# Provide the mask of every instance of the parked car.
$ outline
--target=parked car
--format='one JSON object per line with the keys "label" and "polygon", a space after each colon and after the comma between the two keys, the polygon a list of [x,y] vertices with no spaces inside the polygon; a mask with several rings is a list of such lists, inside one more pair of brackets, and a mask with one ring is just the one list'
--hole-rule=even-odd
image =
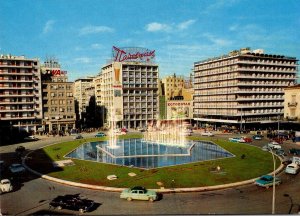
{"label": "parked car", "polygon": [[83,199],[79,197],[79,194],[74,194],[76,195],[69,195],[59,196],[53,199],[49,204],[49,206],[54,208],[61,209],[68,209],[70,210],[79,211],[80,213],[87,212],[91,211],[94,206],[94,201],[86,199]]}
{"label": "parked car", "polygon": [[281,149],[282,148],[278,143],[273,141],[274,142],[271,142],[267,144],[269,148],[277,150],[277,149]]}
{"label": "parked car", "polygon": [[13,187],[9,179],[2,179],[0,182],[0,194],[9,192],[13,190]]}
{"label": "parked car", "polygon": [[[264,175],[262,176],[258,179],[255,181],[255,185],[263,187],[268,188],[271,186],[273,186],[273,178],[274,180],[273,176],[269,175]],[[275,185],[277,185],[281,184],[281,182],[280,178],[276,177],[275,178]]]}
{"label": "parked car", "polygon": [[293,149],[289,149],[289,153],[295,155],[300,155],[300,149],[292,148]]}
{"label": "parked car", "polygon": [[247,143],[251,143],[253,140],[251,138],[247,137],[244,137],[240,138],[244,140],[243,141]]}
{"label": "parked car", "polygon": [[25,137],[24,140],[27,141],[35,141],[39,139],[34,136],[32,134],[31,136]]}
{"label": "parked car", "polygon": [[286,154],[284,150],[282,149],[278,149],[275,151],[275,155],[276,154],[279,156],[286,156]]}
{"label": "parked car", "polygon": [[296,174],[300,171],[300,167],[299,165],[295,163],[292,163],[288,165],[287,166],[285,169],[285,173],[292,174]]}
{"label": "parked car", "polygon": [[151,190],[147,190],[146,188],[139,186],[137,186],[135,187],[123,190],[120,195],[120,198],[125,199],[129,200],[127,201],[136,200],[147,200],[152,202],[158,199],[158,196],[156,192]]}
{"label": "parked car", "polygon": [[255,140],[260,140],[264,137],[261,135],[254,135],[252,138]]}
{"label": "parked car", "polygon": [[246,140],[244,138],[240,137],[236,137],[232,138],[229,138],[229,141],[234,142],[246,143]]}
{"label": "parked car", "polygon": [[26,171],[26,170],[21,164],[15,163],[13,165],[12,163],[9,167],[10,172],[14,174],[22,173]]}
{"label": "parked car", "polygon": [[73,139],[75,140],[78,139],[82,139],[83,138],[81,134],[77,134]]}
{"label": "parked car", "polygon": [[102,137],[106,136],[106,134],[102,132],[98,132],[95,136],[96,137]]}
{"label": "parked car", "polygon": [[206,132],[202,132],[201,135],[204,136],[213,136],[215,135],[211,132],[210,132],[204,131]]}

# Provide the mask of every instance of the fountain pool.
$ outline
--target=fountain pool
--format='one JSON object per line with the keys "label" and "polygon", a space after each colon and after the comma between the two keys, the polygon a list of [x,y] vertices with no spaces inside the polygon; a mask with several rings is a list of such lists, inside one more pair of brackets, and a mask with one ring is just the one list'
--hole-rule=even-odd
{"label": "fountain pool", "polygon": [[181,146],[175,145],[167,145],[156,142],[146,141],[142,139],[118,139],[115,144],[118,148],[110,148],[110,141],[91,142],[83,144],[67,155],[65,157],[94,161],[111,164],[148,169],[190,163],[200,161],[212,160],[229,157],[233,157],[234,155],[215,144],[211,142],[203,141],[185,141],[185,144]]}

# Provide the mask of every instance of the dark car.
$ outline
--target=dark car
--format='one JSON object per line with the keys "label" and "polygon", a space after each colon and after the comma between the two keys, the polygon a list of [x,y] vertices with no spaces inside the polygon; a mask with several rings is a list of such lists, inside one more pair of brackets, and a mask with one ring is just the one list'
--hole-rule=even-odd
{"label": "dark car", "polygon": [[278,149],[275,151],[275,155],[276,154],[279,156],[286,156],[286,154],[284,150],[282,149]]}
{"label": "dark car", "polygon": [[53,199],[49,204],[49,206],[54,208],[61,209],[66,209],[70,210],[79,211],[80,213],[87,212],[91,211],[94,205],[95,205],[94,201],[80,198],[79,194],[75,194],[73,195],[69,195],[59,196]]}
{"label": "dark car", "polygon": [[293,148],[289,150],[289,153],[295,155],[300,155],[300,149]]}

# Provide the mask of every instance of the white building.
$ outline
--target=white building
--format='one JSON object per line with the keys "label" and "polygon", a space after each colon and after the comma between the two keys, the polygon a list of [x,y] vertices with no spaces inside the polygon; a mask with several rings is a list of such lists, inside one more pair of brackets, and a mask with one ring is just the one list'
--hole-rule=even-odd
{"label": "white building", "polygon": [[42,113],[41,86],[40,64],[38,59],[29,59],[22,56],[1,55],[0,58],[0,121],[9,121],[10,125],[18,127],[27,131],[36,131],[38,127],[41,127]]}
{"label": "white building", "polygon": [[226,55],[208,59],[194,63],[194,120],[202,122],[211,123],[236,124],[241,127],[246,124],[255,123],[272,123],[283,117],[284,99],[284,88],[292,85],[296,82],[297,66],[297,59],[293,57],[288,57],[281,55],[264,54],[262,50],[256,50],[252,51],[248,48],[237,51],[233,51]]}
{"label": "white building", "polygon": [[[107,122],[110,126],[111,123],[116,123],[117,127],[135,128],[146,126],[148,122],[156,120],[158,117],[158,72],[159,74],[158,65],[154,63],[155,51],[150,51],[146,49],[138,48],[131,48],[121,49],[114,47],[113,60],[102,68],[99,79],[102,83],[95,86],[96,100],[98,105],[103,105],[107,112]],[[100,98],[97,94],[98,91],[101,95]],[[102,90],[98,90],[99,86]]]}

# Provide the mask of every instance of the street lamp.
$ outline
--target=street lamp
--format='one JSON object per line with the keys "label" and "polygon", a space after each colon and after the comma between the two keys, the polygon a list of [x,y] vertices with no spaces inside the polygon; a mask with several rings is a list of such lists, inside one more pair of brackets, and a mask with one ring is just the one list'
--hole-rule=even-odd
{"label": "street lamp", "polygon": [[272,201],[272,214],[275,214],[275,177],[276,173],[275,175],[276,164],[275,157],[272,149],[270,147],[268,148],[272,155],[273,163],[273,186]]}

